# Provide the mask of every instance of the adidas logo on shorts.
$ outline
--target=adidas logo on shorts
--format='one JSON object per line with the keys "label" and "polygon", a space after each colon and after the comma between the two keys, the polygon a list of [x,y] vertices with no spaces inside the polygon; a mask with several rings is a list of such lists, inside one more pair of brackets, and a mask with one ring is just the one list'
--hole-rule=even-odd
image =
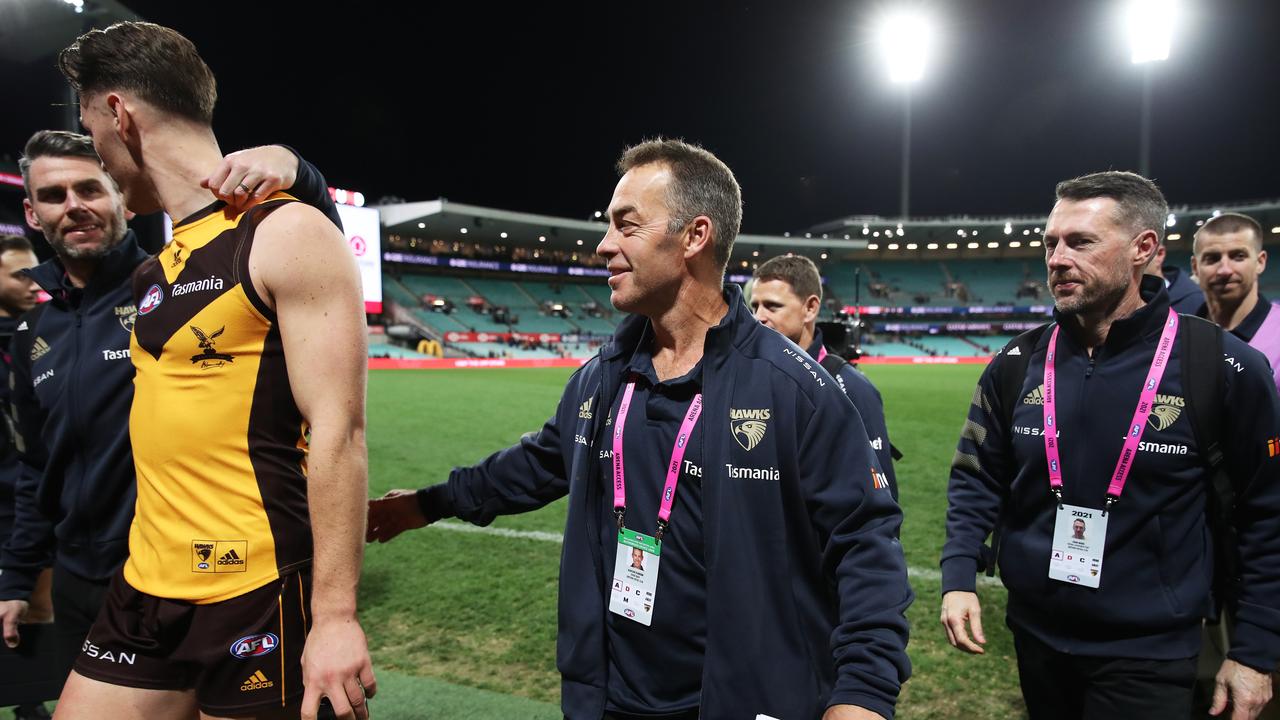
{"label": "adidas logo on shorts", "polygon": [[233,548],[223,555],[217,560],[217,564],[221,566],[243,566],[244,562]]}
{"label": "adidas logo on shorts", "polygon": [[267,689],[273,687],[274,683],[267,678],[261,670],[257,671],[242,683],[240,690],[244,692],[256,690]]}

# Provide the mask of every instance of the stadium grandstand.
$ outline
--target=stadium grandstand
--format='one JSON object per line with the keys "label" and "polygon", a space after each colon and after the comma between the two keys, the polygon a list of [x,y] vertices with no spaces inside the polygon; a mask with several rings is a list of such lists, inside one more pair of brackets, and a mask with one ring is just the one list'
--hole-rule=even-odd
{"label": "stadium grandstand", "polygon": [[[601,219],[576,220],[459,204],[443,200],[381,205],[384,309],[380,320],[388,329],[369,345],[371,356],[410,359],[435,356],[420,351],[425,340],[443,357],[489,359],[585,359],[611,334],[620,319],[609,303],[608,272],[593,251],[608,227]],[[816,261],[824,278],[823,320],[848,327],[849,354],[865,358],[987,358],[1020,332],[1040,324],[1051,312],[1052,300],[1046,287],[1042,243],[1044,216],[1009,216],[924,218],[901,222],[868,216],[853,216],[782,236],[740,235],[729,265],[729,281],[746,284],[755,265],[779,254],[802,254]],[[1173,207],[1167,225],[1167,264],[1189,270],[1194,229],[1218,212],[1237,211],[1259,218],[1267,231],[1267,245],[1280,244],[1280,200]],[[1280,276],[1263,275],[1263,294],[1280,295]]]}

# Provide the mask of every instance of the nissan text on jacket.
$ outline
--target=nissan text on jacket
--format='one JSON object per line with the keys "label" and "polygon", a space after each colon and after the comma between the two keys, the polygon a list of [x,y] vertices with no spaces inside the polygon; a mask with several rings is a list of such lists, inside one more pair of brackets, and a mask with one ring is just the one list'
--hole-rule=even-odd
{"label": "nissan text on jacket", "polygon": [[[1043,434],[1043,369],[1050,332],[1044,332],[1036,345],[1013,410],[1000,407],[995,375],[1006,355],[997,355],[980,378],[951,472],[946,542],[942,555],[942,591],[973,591],[986,537],[1001,516],[1002,536],[997,560],[1008,594],[1008,625],[1033,636],[1058,652],[1092,656],[1161,660],[1187,659],[1199,653],[1201,620],[1210,612],[1214,538],[1206,524],[1208,470],[1196,444],[1180,367],[1189,349],[1176,341],[1127,482],[1109,517],[1100,588],[1093,589],[1048,578],[1056,501],[1050,493]],[[1228,657],[1259,671],[1272,672],[1280,659],[1280,432],[1280,401],[1264,357],[1237,338],[1224,332],[1225,400],[1218,435],[1235,492],[1242,577],[1237,592],[1236,631]],[[1105,342],[1089,356],[1068,331],[1059,334],[1056,368],[1057,424],[1061,449],[1063,503],[1100,508],[1169,308],[1169,297],[1158,279],[1142,283],[1143,308],[1112,325]],[[1203,322],[1184,315],[1181,322]]]}
{"label": "nissan text on jacket", "polygon": [[[906,610],[912,599],[902,550],[896,538],[902,514],[891,496],[856,411],[829,374],[797,346],[754,320],[735,285],[725,289],[729,318],[707,333],[703,363],[703,502],[707,612],[700,715],[706,718],[754,718],[759,714],[790,720],[818,719],[829,705],[848,703],[891,717],[901,684],[909,675]],[[557,665],[562,675],[562,709],[569,720],[598,720],[605,711],[607,672],[605,625],[612,568],[601,546],[601,504],[612,500],[596,453],[609,442],[602,413],[579,413],[580,407],[610,408],[624,380],[623,371],[649,320],[633,315],[622,322],[612,341],[570,379],[556,412],[537,433],[471,467],[454,469],[447,483],[420,491],[422,502],[437,516],[455,516],[478,525],[488,525],[496,516],[533,510],[569,495],[560,573]],[[731,439],[731,409],[768,409],[767,431],[750,451]],[[731,473],[730,467],[775,471],[762,473]]]}

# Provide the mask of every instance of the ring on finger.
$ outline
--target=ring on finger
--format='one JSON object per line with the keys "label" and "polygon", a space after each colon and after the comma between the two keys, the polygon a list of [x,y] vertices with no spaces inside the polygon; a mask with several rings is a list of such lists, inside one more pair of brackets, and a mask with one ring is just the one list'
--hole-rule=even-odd
{"label": "ring on finger", "polygon": [[243,190],[247,195],[251,194],[251,190],[244,182],[240,182],[237,187]]}

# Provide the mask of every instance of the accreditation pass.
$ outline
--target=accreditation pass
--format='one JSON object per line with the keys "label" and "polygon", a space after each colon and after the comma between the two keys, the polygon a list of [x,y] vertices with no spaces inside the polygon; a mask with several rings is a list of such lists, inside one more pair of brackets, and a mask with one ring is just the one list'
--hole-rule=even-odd
{"label": "accreditation pass", "polygon": [[1101,510],[1064,504],[1059,506],[1056,516],[1048,576],[1052,579],[1093,588],[1099,588],[1108,519]]}
{"label": "accreditation pass", "polygon": [[661,546],[654,537],[624,528],[618,532],[618,542],[609,609],[610,611],[646,626],[651,625],[660,559]]}

